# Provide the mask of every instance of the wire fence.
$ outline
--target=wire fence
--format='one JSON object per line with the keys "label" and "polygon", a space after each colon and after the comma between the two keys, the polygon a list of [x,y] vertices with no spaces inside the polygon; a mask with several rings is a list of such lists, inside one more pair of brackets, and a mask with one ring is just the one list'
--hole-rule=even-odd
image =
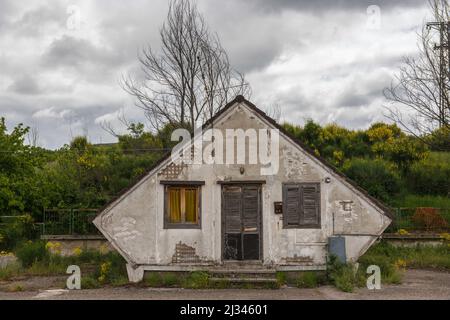
{"label": "wire fence", "polygon": [[394,220],[385,232],[388,233],[392,233],[399,232],[399,230],[405,230],[409,232],[450,232],[450,208],[417,207],[419,208],[394,208]]}
{"label": "wire fence", "polygon": [[98,211],[97,209],[85,208],[80,209],[44,209],[43,219],[42,235],[96,235],[100,233],[93,223]]}

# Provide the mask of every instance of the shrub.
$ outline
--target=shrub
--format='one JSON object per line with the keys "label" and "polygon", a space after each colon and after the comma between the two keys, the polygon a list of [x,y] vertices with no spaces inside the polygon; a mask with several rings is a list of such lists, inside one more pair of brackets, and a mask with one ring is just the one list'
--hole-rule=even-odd
{"label": "shrub", "polygon": [[408,174],[407,179],[410,190],[417,194],[426,195],[437,195],[448,196],[450,191],[450,166],[448,153],[432,153],[427,159],[417,162],[412,165]]}
{"label": "shrub", "polygon": [[355,272],[355,268],[354,265],[340,262],[336,256],[330,256],[327,265],[327,272],[328,280],[337,288],[345,292],[353,292],[354,288],[361,285],[363,281],[360,273]]}
{"label": "shrub", "polygon": [[296,285],[297,287],[302,288],[314,288],[318,286],[319,284],[319,280],[316,272],[304,272],[297,278]]}
{"label": "shrub", "polygon": [[12,263],[14,264],[10,264],[3,268],[0,268],[0,280],[8,280],[18,275],[21,271],[20,265],[17,263]]}
{"label": "shrub", "polygon": [[392,164],[384,160],[380,159],[371,160],[367,159],[354,158],[344,163],[343,169],[344,173],[352,179],[359,185],[369,192],[369,194],[383,201],[387,201],[401,189],[401,183],[397,168]]}
{"label": "shrub", "polygon": [[0,236],[0,250],[11,250],[16,247],[19,243],[27,240],[36,238],[38,233],[36,228],[34,224],[33,218],[27,214],[28,215],[19,216],[12,222],[6,223],[2,228]]}
{"label": "shrub", "polygon": [[82,276],[81,281],[81,289],[95,289],[100,287],[100,283],[94,277],[88,276]]}
{"label": "shrub", "polygon": [[23,267],[27,268],[33,265],[33,263],[43,261],[49,259],[49,253],[46,247],[46,243],[42,241],[38,241],[32,242],[33,241],[28,241],[20,245],[19,245],[15,251],[17,257],[21,263]]}
{"label": "shrub", "polygon": [[161,275],[157,272],[151,272],[147,274],[144,280],[145,284],[151,287],[161,287],[163,283]]}
{"label": "shrub", "polygon": [[183,281],[183,286],[184,288],[195,289],[201,289],[208,288],[209,284],[209,274],[205,272],[191,272],[187,278]]}
{"label": "shrub", "polygon": [[445,229],[448,225],[447,221],[439,214],[439,210],[434,208],[417,208],[415,213],[412,218],[413,222],[418,226],[416,227],[422,228],[428,231],[435,230],[433,231]]}

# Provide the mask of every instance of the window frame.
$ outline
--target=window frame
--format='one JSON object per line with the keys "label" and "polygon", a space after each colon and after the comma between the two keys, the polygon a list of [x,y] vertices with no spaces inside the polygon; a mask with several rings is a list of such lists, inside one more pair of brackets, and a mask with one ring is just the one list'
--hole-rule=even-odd
{"label": "window frame", "polygon": [[[164,188],[164,222],[163,229],[201,229],[201,217],[202,199],[201,194],[202,188],[201,188],[204,183],[203,181],[160,181]],[[197,209],[197,223],[191,223],[183,221],[178,223],[171,223],[169,220],[170,215],[169,212],[169,188],[192,189],[197,189],[197,202],[198,200]]]}
{"label": "window frame", "polygon": [[[321,202],[322,198],[321,187],[321,182],[289,182],[282,184],[282,188],[283,218],[282,216],[283,224],[283,229],[322,229],[321,213],[322,215],[321,208]],[[287,208],[287,202],[286,198],[287,196],[286,192],[286,188],[290,186],[294,186],[300,188],[303,186],[310,186],[312,185],[317,186],[318,194],[317,205],[318,203],[318,222],[315,224],[301,224],[301,217],[299,216],[299,223],[296,225],[288,225],[287,220],[286,212]],[[301,208],[303,208],[303,199],[299,199],[299,203]],[[301,215],[302,213],[299,208],[299,215]]]}

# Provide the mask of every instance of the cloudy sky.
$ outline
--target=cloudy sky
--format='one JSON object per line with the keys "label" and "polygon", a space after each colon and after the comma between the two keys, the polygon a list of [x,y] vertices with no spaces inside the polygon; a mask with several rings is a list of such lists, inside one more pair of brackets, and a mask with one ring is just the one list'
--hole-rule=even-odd
{"label": "cloudy sky", "polygon": [[[428,15],[426,0],[325,0],[321,1],[291,0],[252,0],[248,1],[232,0],[198,0],[198,6],[212,30],[218,33],[234,67],[245,74],[252,87],[251,101],[263,108],[276,104],[280,106],[282,119],[301,124],[309,117],[323,124],[333,122],[352,128],[364,128],[376,121],[384,120],[382,89],[389,84],[404,56],[416,53],[416,34]],[[100,122],[109,121],[120,130],[116,116],[121,113],[135,121],[145,121],[142,111],[133,105],[133,100],[117,85],[122,75],[133,73],[138,69],[137,54],[140,48],[149,45],[157,50],[159,46],[159,29],[167,13],[167,0],[69,0],[0,0],[0,115],[6,117],[9,129],[20,122],[38,129],[40,146],[57,149],[76,135],[87,135],[93,143],[110,142],[115,139],[100,128]]]}

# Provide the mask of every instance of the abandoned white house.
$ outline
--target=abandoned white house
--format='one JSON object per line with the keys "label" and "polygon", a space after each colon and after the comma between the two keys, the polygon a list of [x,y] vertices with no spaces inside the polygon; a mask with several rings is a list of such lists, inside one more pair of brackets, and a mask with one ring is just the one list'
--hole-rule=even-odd
{"label": "abandoned white house", "polygon": [[[251,163],[252,154],[257,151],[244,136],[245,163],[175,161],[169,154],[152,167],[138,182],[106,206],[94,220],[96,226],[126,260],[129,279],[135,282],[141,280],[145,270],[173,271],[204,270],[233,263],[259,265],[263,268],[288,271],[325,270],[328,253],[333,252],[350,262],[356,261],[370,246],[391,222],[389,209],[369,195],[286,132],[273,120],[242,96],[238,96],[202,126],[203,131],[213,128],[225,137],[226,143],[214,145],[223,147],[224,153],[241,155],[232,129],[246,131],[252,128],[261,134],[256,138],[276,145],[276,149],[270,146],[268,152],[277,156],[271,158],[269,163]],[[203,148],[216,139],[200,142]],[[263,172],[268,166],[272,166],[272,172]],[[192,142],[188,150],[193,150],[196,142]],[[225,145],[232,145],[231,151],[225,149]],[[278,134],[276,140],[269,137]]]}

